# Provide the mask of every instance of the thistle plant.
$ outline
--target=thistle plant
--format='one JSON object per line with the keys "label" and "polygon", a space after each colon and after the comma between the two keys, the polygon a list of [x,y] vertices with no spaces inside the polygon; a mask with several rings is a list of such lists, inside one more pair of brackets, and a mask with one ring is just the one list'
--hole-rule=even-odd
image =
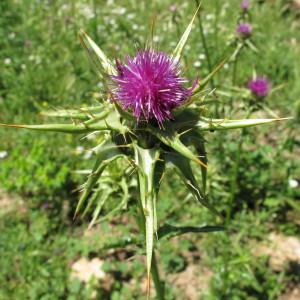
{"label": "thistle plant", "polygon": [[[205,87],[226,62],[232,60],[232,56],[225,59],[210,72],[204,79],[199,81],[191,80],[188,88],[188,81],[183,75],[181,62],[182,54],[198,12],[197,10],[174,50],[169,54],[148,46],[133,57],[128,56],[123,62],[119,58],[114,64],[84,31],[79,33],[80,40],[99,76],[106,86],[107,91],[98,105],[79,109],[50,111],[46,115],[70,120],[70,123],[61,123],[38,125],[17,125],[0,124],[3,126],[61,133],[84,134],[96,133],[102,136],[102,142],[93,149],[97,158],[92,171],[83,186],[75,213],[75,217],[90,210],[96,206],[92,223],[96,222],[104,203],[110,198],[102,195],[105,183],[102,179],[103,172],[114,161],[123,159],[125,168],[118,185],[124,196],[121,206],[125,208],[128,197],[128,187],[125,179],[129,176],[137,176],[139,196],[135,201],[137,212],[137,222],[144,239],[149,294],[151,273],[158,298],[164,300],[164,288],[159,276],[155,254],[156,240],[189,232],[210,232],[222,230],[222,216],[211,203],[206,192],[206,180],[208,163],[205,147],[205,134],[218,130],[229,130],[271,123],[283,119],[247,119],[229,120],[225,117],[216,119],[208,117],[204,107],[210,104],[206,99]],[[202,227],[192,226],[187,227],[166,225],[158,228],[157,211],[159,191],[165,170],[173,168],[180,176],[187,189],[202,206],[218,217],[220,224]],[[194,171],[195,165],[201,168],[202,180],[198,183]]]}

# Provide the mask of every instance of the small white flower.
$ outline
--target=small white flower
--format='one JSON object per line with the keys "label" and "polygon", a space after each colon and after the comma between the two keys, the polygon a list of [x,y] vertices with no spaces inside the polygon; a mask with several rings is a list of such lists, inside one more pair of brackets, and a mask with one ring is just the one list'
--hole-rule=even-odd
{"label": "small white flower", "polygon": [[127,19],[132,20],[135,16],[135,14],[133,13],[131,13],[127,15]]}
{"label": "small white flower", "polygon": [[118,12],[120,15],[124,15],[126,12],[126,8],[124,7],[120,7],[120,10],[119,8]]}
{"label": "small white flower", "polygon": [[42,61],[40,56],[36,56],[35,62],[36,64],[40,64],[41,62]]}
{"label": "small white flower", "polygon": [[195,66],[193,67],[199,67],[203,64],[199,61],[195,61],[193,65]]}
{"label": "small white flower", "polygon": [[225,63],[224,65],[224,69],[228,69],[229,67],[228,63]]}
{"label": "small white flower", "polygon": [[1,159],[5,158],[8,154],[8,152],[6,151],[0,151],[0,159]]}
{"label": "small white flower", "polygon": [[14,32],[11,32],[8,36],[8,38],[12,40],[13,39],[17,36],[16,35]]}
{"label": "small white flower", "polygon": [[289,182],[289,187],[292,188],[297,188],[299,186],[299,182],[297,180],[293,179],[289,179],[288,184]]}
{"label": "small white flower", "polygon": [[94,11],[93,10],[90,6],[84,5],[83,7],[82,5],[80,12],[81,10],[82,15],[87,19],[91,19],[95,17]]}
{"label": "small white flower", "polygon": [[214,15],[212,14],[207,14],[206,16],[206,20],[210,20],[214,19]]}
{"label": "small white flower", "polygon": [[156,35],[154,36],[153,37],[153,41],[155,42],[159,42],[160,41],[160,37]]}
{"label": "small white flower", "polygon": [[9,58],[5,58],[4,60],[4,64],[7,65],[11,64],[12,60]]}
{"label": "small white flower", "polygon": [[205,60],[206,57],[205,54],[202,53],[198,56],[200,60]]}
{"label": "small white flower", "polygon": [[132,27],[133,30],[137,30],[139,28],[137,24],[133,24]]}
{"label": "small white flower", "polygon": [[93,151],[88,151],[84,153],[83,158],[86,159],[90,159],[91,158],[93,153],[91,152]]}
{"label": "small white flower", "polygon": [[21,69],[24,70],[26,69],[26,65],[25,64],[21,64]]}
{"label": "small white flower", "polygon": [[60,9],[63,11],[67,11],[69,9],[69,5],[65,3],[66,4],[61,5]]}
{"label": "small white flower", "polygon": [[114,19],[110,19],[109,22],[110,25],[115,26],[116,24],[116,20]]}

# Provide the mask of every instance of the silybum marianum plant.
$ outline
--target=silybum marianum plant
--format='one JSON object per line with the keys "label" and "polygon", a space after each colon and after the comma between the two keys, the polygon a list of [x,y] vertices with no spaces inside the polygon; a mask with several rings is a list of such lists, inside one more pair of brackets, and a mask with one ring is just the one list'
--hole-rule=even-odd
{"label": "silybum marianum plant", "polygon": [[[169,54],[157,50],[150,46],[140,51],[133,57],[128,57],[123,61],[117,60],[114,64],[85,32],[80,31],[80,39],[99,75],[107,87],[107,93],[99,105],[80,109],[51,111],[47,115],[72,120],[67,124],[63,123],[40,125],[1,125],[43,131],[51,131],[63,133],[88,134],[96,132],[103,136],[102,142],[94,148],[97,160],[83,187],[75,214],[85,213],[93,207],[97,207],[92,218],[95,223],[107,198],[103,194],[101,176],[108,165],[117,160],[123,160],[128,166],[124,172],[124,176],[137,174],[138,181],[139,197],[136,201],[139,213],[138,220],[139,227],[145,238],[147,272],[149,287],[151,272],[159,300],[164,298],[164,290],[159,278],[154,251],[156,239],[188,232],[208,232],[222,230],[222,226],[189,227],[172,226],[168,225],[158,228],[156,209],[160,185],[166,168],[174,168],[190,192],[198,202],[217,216],[218,212],[210,203],[206,194],[206,182],[207,162],[204,136],[206,132],[242,128],[271,123],[280,119],[248,119],[234,120],[209,118],[205,116],[203,107],[211,102],[205,100],[204,88],[216,72],[220,70],[225,62],[233,58],[224,59],[204,80],[195,81],[187,88],[187,82],[182,73],[180,60],[198,10],[187,27],[175,49]],[[192,161],[202,170],[202,181],[198,184],[191,165]],[[124,206],[128,195],[128,187],[123,179],[118,184],[124,194]]]}

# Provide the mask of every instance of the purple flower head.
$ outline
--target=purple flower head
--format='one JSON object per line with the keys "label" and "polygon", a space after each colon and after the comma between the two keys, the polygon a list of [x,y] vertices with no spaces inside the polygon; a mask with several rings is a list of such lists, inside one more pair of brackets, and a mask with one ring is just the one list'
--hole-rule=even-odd
{"label": "purple flower head", "polygon": [[249,8],[250,4],[249,0],[243,0],[240,5],[241,9],[245,11],[247,11]]}
{"label": "purple flower head", "polygon": [[236,32],[244,38],[248,38],[247,37],[251,36],[252,30],[252,26],[248,23],[240,23],[237,27],[236,31],[238,31]]}
{"label": "purple flower head", "polygon": [[248,87],[253,94],[258,97],[264,97],[268,95],[270,91],[270,85],[268,81],[265,77],[257,77],[249,81],[248,86]]}
{"label": "purple flower head", "polygon": [[113,91],[114,96],[124,109],[132,111],[133,115],[139,119],[146,120],[156,119],[159,124],[168,119],[172,118],[172,110],[182,104],[191,94],[191,89],[187,89],[183,85],[186,81],[180,74],[180,68],[179,63],[174,61],[171,57],[162,52],[157,52],[153,50],[140,50],[134,58],[127,57],[126,64],[117,63],[118,75],[112,77],[115,87]]}

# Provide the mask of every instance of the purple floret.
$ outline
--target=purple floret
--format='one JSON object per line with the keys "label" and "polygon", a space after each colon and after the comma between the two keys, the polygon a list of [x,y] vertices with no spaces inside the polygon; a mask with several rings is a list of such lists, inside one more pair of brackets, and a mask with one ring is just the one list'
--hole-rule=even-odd
{"label": "purple floret", "polygon": [[258,97],[264,97],[268,95],[270,90],[270,85],[268,81],[265,77],[257,77],[248,82],[248,87],[253,94]]}
{"label": "purple floret", "polygon": [[240,23],[239,25],[238,23],[237,30],[236,28],[237,33],[241,35],[243,37],[249,37],[251,35],[252,31],[252,26],[248,23]]}
{"label": "purple floret", "polygon": [[143,50],[138,52],[134,58],[128,57],[125,64],[117,63],[118,72],[118,76],[111,76],[114,83],[114,87],[113,94],[115,98],[121,105],[124,109],[132,111],[133,115],[139,120],[144,120],[148,121],[152,119],[156,119],[160,125],[164,121],[172,118],[172,110],[182,104],[191,94],[191,89],[187,89],[183,85],[186,81],[180,74],[180,65],[163,52],[157,52],[153,50]]}
{"label": "purple floret", "polygon": [[249,8],[250,4],[249,0],[243,0],[240,5],[241,9],[245,11],[247,11]]}

